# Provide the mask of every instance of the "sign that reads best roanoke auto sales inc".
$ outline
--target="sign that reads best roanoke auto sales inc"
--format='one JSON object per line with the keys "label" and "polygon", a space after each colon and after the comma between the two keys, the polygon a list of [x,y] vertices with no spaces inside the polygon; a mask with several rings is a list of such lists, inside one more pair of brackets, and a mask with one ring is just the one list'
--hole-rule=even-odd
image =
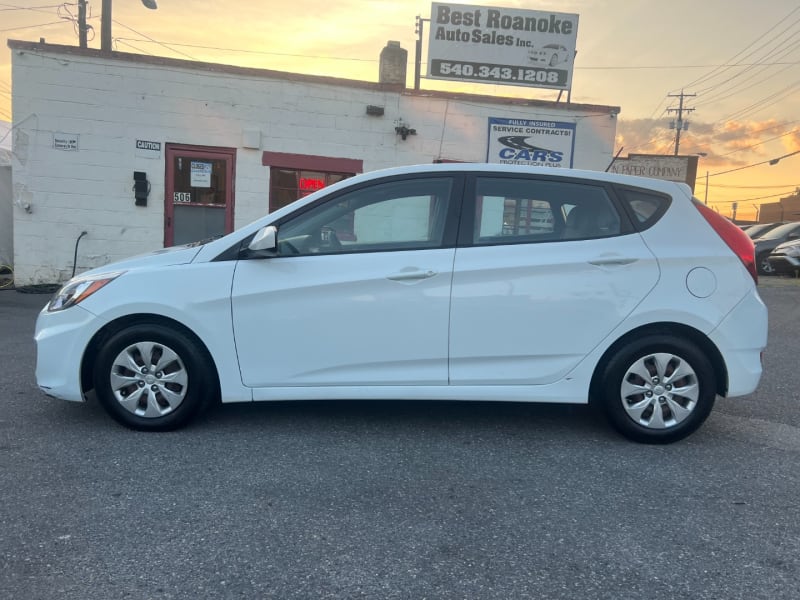
{"label": "sign that reads best roanoke auto sales inc", "polygon": [[432,3],[428,51],[428,78],[570,90],[577,37],[578,15],[573,14],[454,4]]}
{"label": "sign that reads best roanoke auto sales inc", "polygon": [[550,121],[495,118],[489,118],[489,129],[487,159],[488,163],[516,164],[521,165],[557,167],[572,167],[576,125],[572,123]]}

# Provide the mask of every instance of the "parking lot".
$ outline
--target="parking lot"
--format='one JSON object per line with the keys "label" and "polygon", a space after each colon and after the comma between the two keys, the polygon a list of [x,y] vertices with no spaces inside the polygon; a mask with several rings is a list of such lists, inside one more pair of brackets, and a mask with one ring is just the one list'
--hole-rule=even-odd
{"label": "parking lot", "polygon": [[35,386],[33,325],[46,296],[0,291],[0,589],[1,598],[229,598],[514,599],[518,598],[621,599],[793,599],[800,596],[800,432],[798,346],[800,286],[796,280],[763,278],[759,289],[770,310],[770,340],[760,389],[750,397],[720,401],[700,431],[674,446],[639,446],[620,437],[586,407],[489,403],[331,402],[232,405],[215,408],[182,432],[156,434],[133,432],[116,425],[97,404],[73,404],[47,398]]}

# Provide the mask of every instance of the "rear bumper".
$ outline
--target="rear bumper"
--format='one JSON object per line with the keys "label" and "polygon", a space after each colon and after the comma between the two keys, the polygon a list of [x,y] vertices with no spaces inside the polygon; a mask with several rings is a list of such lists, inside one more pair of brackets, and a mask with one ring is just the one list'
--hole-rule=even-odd
{"label": "rear bumper", "polygon": [[726,397],[734,397],[750,394],[757,388],[762,372],[761,355],[767,343],[768,311],[754,287],[711,333],[709,337],[718,346],[726,365],[728,379]]}

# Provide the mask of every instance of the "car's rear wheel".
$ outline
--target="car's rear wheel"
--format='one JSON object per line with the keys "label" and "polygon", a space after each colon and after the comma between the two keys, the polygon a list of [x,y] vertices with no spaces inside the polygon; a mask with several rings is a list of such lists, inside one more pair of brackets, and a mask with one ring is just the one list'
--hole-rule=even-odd
{"label": "car's rear wheel", "polygon": [[604,410],[611,423],[620,433],[633,440],[646,443],[669,443],[682,439],[696,430],[708,417],[716,397],[716,380],[711,363],[695,344],[676,336],[665,334],[650,334],[623,346],[608,362],[601,378],[600,390]]}
{"label": "car's rear wheel", "polygon": [[170,430],[184,426],[204,407],[215,394],[216,388],[211,361],[204,349],[182,332],[158,324],[142,324],[129,327],[111,336],[101,347],[95,364],[94,381],[97,398],[112,417],[127,427],[140,430]]}

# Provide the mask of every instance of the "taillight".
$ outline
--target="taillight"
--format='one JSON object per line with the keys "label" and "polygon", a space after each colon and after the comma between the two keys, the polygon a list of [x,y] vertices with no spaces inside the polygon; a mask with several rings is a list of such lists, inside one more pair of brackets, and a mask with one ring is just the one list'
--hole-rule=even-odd
{"label": "taillight", "polygon": [[694,204],[701,214],[722,239],[740,259],[757,284],[758,278],[755,256],[755,249],[754,244],[750,237],[741,229],[725,217],[716,212],[697,200],[693,199]]}

